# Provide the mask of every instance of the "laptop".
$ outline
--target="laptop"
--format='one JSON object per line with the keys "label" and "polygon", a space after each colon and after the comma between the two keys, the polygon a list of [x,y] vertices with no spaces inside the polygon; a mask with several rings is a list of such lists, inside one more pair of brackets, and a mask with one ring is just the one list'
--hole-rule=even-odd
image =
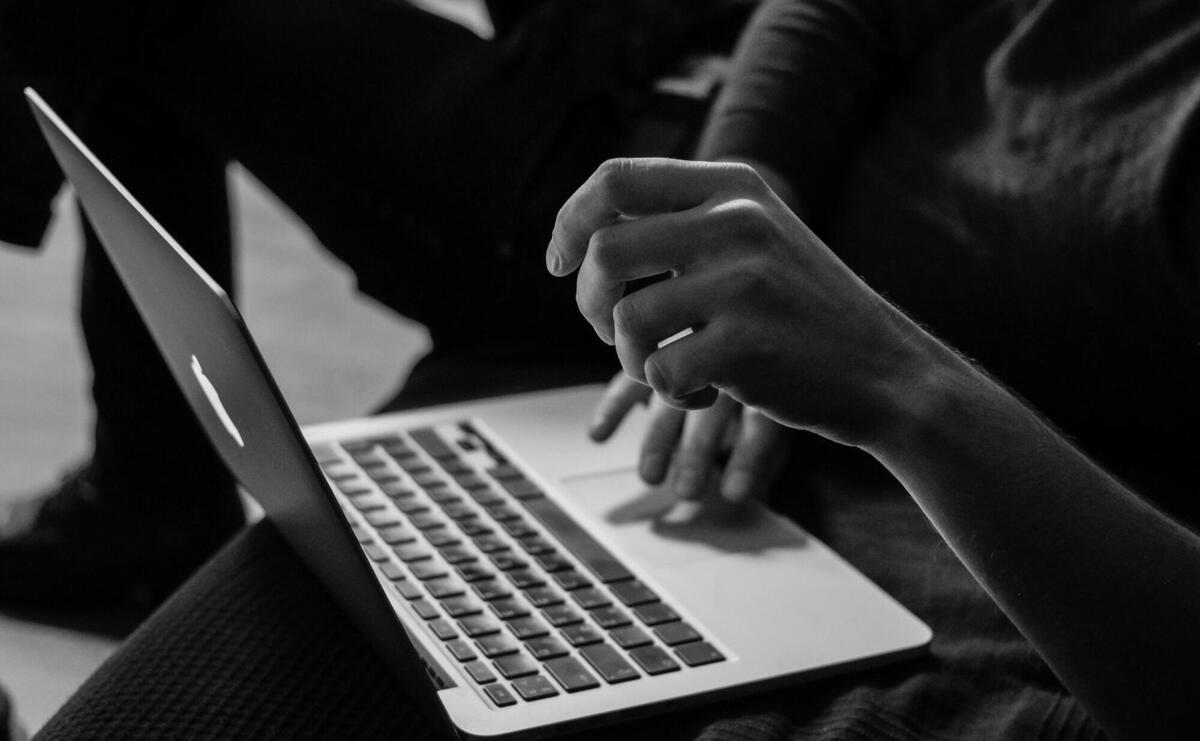
{"label": "laptop", "polygon": [[589,442],[583,426],[603,387],[570,388],[320,425],[299,429],[237,311],[223,291],[135,200],[32,89],[25,92],[42,130],[188,402],[226,465],[421,706],[450,732],[463,737],[537,737],[726,698],[898,660],[923,653],[932,637],[927,626],[798,525],[756,505],[732,519],[703,506],[683,512],[668,491],[648,488],[636,476],[637,449],[647,420],[637,412],[606,445]]}

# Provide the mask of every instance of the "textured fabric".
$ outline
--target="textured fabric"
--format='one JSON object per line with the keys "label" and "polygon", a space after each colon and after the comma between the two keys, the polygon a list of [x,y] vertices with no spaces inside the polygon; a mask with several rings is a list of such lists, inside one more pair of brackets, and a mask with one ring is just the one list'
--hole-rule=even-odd
{"label": "textured fabric", "polygon": [[754,21],[702,145],[705,156],[746,156],[778,168],[797,191],[800,211],[830,247],[870,284],[1010,386],[1119,475],[1181,518],[1200,525],[1194,428],[1200,423],[1200,281],[1198,277],[1200,180],[1200,5],[1192,0],[963,0],[773,0]]}

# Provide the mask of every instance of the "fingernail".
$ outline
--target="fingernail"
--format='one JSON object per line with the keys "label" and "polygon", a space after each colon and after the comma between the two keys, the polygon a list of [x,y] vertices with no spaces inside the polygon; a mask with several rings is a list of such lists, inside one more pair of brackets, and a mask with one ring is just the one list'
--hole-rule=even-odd
{"label": "fingernail", "polygon": [[646,483],[656,484],[661,482],[666,465],[666,458],[661,454],[646,454],[641,459],[639,465],[639,475]]}
{"label": "fingernail", "polygon": [[704,481],[704,475],[698,468],[683,468],[679,473],[676,479],[675,486],[675,492],[677,496],[688,499],[695,498],[701,495]]}
{"label": "fingernail", "polygon": [[561,259],[556,249],[552,245],[547,248],[546,259],[546,266],[548,271],[557,277],[561,268]]}
{"label": "fingernail", "polygon": [[747,499],[750,493],[751,480],[749,475],[744,472],[739,471],[729,474],[724,483],[724,498],[731,503],[739,503]]}

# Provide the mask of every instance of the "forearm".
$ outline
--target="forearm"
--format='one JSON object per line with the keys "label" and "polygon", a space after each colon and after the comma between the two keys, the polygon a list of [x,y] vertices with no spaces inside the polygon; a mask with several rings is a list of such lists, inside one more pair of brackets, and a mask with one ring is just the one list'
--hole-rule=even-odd
{"label": "forearm", "polygon": [[1116,737],[1159,737],[1194,720],[1192,705],[1200,690],[1194,669],[1200,661],[1200,538],[1159,513],[1090,461],[1011,394],[924,334],[911,345],[920,359],[891,390],[896,409],[884,433],[864,446],[898,477],[962,561],[1046,659],[1065,684]]}
{"label": "forearm", "polygon": [[809,222],[824,209],[825,199],[833,192],[863,130],[870,125],[897,80],[938,38],[982,3],[978,0],[772,0],[766,2],[742,35],[729,80],[717,102],[697,149],[698,159],[767,162],[789,182],[797,197],[790,205]]}

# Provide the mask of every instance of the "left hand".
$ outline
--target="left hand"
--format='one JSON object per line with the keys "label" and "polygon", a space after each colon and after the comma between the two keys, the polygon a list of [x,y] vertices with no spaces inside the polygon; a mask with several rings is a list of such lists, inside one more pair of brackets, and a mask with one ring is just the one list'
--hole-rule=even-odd
{"label": "left hand", "polygon": [[650,401],[649,420],[642,445],[638,469],[639,475],[647,484],[658,485],[667,480],[675,495],[683,499],[696,499],[711,491],[735,506],[764,496],[782,469],[790,439],[781,426],[753,409],[745,407],[722,393],[711,408],[686,412],[663,403],[648,387],[619,372],[612,380],[594,411],[588,433],[598,442],[607,439],[634,405]]}
{"label": "left hand", "polygon": [[[896,389],[922,372],[917,327],[862,282],[782,202],[752,168],[745,165],[646,159],[607,161],[561,208],[547,254],[547,269],[561,277],[578,268],[577,304],[602,339],[614,345],[626,374],[652,387],[668,404],[684,410],[710,407],[718,400],[717,390],[785,425],[812,429],[841,442],[861,444],[880,432],[896,412]],[[625,295],[626,282],[666,273],[672,277]],[[686,330],[692,333],[660,347],[662,341]]]}

